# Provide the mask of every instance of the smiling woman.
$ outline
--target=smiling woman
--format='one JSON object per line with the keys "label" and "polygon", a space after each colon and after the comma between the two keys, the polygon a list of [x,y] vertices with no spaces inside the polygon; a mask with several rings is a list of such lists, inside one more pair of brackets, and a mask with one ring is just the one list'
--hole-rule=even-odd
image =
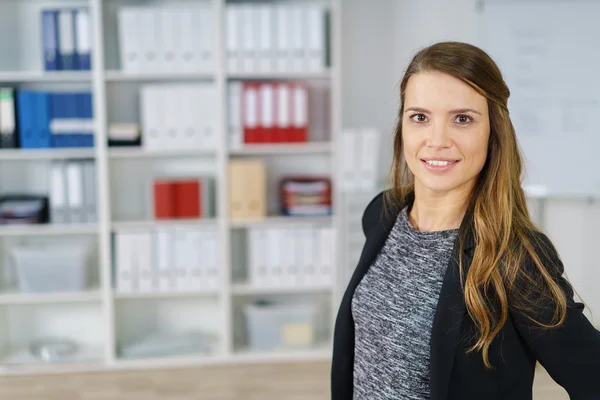
{"label": "smiling woman", "polygon": [[400,85],[400,105],[394,143],[394,160],[391,171],[391,187],[374,198],[363,213],[362,226],[367,239],[359,262],[342,300],[336,321],[331,381],[332,400],[393,399],[430,400],[531,399],[536,361],[575,399],[600,399],[600,334],[583,314],[584,304],[575,302],[573,288],[563,275],[564,267],[552,243],[531,221],[521,183],[522,160],[507,105],[510,93],[495,62],[483,50],[466,43],[441,42],[420,50],[409,65]]}

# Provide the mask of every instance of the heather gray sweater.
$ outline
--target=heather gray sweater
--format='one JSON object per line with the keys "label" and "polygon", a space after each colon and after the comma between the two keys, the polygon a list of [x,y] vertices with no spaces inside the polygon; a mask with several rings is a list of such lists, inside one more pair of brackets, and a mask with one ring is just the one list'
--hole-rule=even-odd
{"label": "heather gray sweater", "polygon": [[443,280],[458,230],[427,232],[417,231],[409,222],[406,208],[399,213],[395,224],[380,253],[356,289],[352,303],[352,310],[355,327],[354,400],[385,400],[392,399],[413,400],[429,400],[429,390],[430,374],[429,345],[434,314]]}

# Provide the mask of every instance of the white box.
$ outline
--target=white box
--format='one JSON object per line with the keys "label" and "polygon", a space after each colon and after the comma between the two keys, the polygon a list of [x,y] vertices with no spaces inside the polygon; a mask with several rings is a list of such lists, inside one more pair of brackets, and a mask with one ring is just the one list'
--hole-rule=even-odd
{"label": "white box", "polygon": [[316,332],[317,308],[314,303],[257,302],[248,304],[244,307],[249,346],[252,351],[267,351],[285,349],[303,349],[310,348],[315,342]]}

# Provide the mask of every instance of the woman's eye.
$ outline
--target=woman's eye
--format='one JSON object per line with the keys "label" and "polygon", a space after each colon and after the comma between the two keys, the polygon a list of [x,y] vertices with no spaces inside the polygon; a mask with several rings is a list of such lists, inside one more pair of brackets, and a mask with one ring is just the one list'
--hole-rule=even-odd
{"label": "woman's eye", "polygon": [[456,117],[456,121],[460,124],[468,124],[473,119],[467,115],[460,115]]}
{"label": "woman's eye", "polygon": [[416,122],[426,122],[427,118],[424,114],[415,114],[411,116],[411,119]]}

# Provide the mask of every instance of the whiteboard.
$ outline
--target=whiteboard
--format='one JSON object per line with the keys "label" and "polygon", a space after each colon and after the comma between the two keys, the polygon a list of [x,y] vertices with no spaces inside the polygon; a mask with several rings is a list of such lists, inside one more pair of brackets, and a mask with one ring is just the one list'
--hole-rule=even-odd
{"label": "whiteboard", "polygon": [[498,64],[511,93],[508,104],[511,117],[525,160],[523,182],[525,188],[550,197],[580,197],[600,195],[600,100],[600,1],[495,1],[480,2],[479,46],[487,52]]}

